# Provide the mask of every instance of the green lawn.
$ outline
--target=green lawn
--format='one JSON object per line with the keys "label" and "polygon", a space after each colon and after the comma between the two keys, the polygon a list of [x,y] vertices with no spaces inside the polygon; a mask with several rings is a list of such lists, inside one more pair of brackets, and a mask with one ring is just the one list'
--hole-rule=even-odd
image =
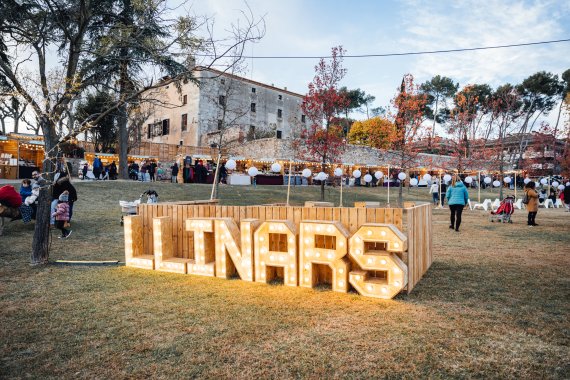
{"label": "green lawn", "polygon": [[[488,223],[486,213],[466,210],[461,233],[448,230],[448,210],[434,210],[435,260],[430,270],[410,295],[401,295],[390,301],[380,301],[353,294],[339,294],[323,289],[314,290],[116,267],[29,266],[29,258],[33,226],[10,222],[0,243],[0,378],[271,378],[470,377],[485,378],[570,378],[569,342],[570,250],[570,212],[539,209],[536,228],[526,227],[526,212],[516,210],[513,225]],[[150,186],[133,182],[107,182],[85,183],[75,182],[81,199],[76,203],[72,237],[66,241],[53,239],[50,259],[89,260],[124,260],[123,231],[119,224],[120,215],[119,200],[132,200]],[[221,187],[220,203],[241,205],[285,202],[285,187]],[[208,199],[211,188],[204,185],[153,184],[162,201]],[[351,188],[344,192],[345,206],[357,200],[386,200],[386,189]],[[301,204],[306,200],[318,200],[319,188],[293,187],[292,204]],[[428,200],[427,189],[405,190],[405,200]],[[338,189],[327,189],[327,200],[338,202]],[[482,197],[496,198],[496,191]],[[390,203],[395,206],[396,190]]]}

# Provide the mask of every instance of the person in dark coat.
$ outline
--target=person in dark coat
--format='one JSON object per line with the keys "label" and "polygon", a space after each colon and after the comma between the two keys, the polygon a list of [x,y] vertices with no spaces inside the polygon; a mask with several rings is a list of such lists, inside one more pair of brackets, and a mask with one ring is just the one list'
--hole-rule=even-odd
{"label": "person in dark coat", "polygon": [[88,165],[89,164],[85,163],[82,169],[82,180],[85,180],[88,172]]}
{"label": "person in dark coat", "polygon": [[176,183],[178,182],[177,179],[178,173],[179,171],[178,164],[175,162],[173,166],[171,168],[171,181],[172,183]]}
{"label": "person in dark coat", "polygon": [[110,179],[112,180],[116,180],[117,178],[118,173],[117,166],[114,160],[109,167],[109,171]]}
{"label": "person in dark coat", "polygon": [[227,170],[225,166],[225,163],[222,163],[219,170],[219,183],[223,183],[226,184],[227,182]]}
{"label": "person in dark coat", "polygon": [[157,164],[153,161],[148,166],[148,172],[150,177],[150,181],[153,182],[155,182],[156,181],[155,176]]}

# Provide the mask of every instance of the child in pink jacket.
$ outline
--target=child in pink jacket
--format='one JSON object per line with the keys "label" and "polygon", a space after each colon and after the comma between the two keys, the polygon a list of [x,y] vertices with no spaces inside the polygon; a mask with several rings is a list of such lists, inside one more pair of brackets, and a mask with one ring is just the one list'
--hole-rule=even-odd
{"label": "child in pink jacket", "polygon": [[69,212],[70,210],[68,202],[69,198],[69,193],[66,189],[59,197],[56,211],[51,215],[55,217],[56,227],[62,231],[62,235],[59,237],[64,239],[70,236],[73,230],[68,230],[64,228],[65,223],[69,220]]}

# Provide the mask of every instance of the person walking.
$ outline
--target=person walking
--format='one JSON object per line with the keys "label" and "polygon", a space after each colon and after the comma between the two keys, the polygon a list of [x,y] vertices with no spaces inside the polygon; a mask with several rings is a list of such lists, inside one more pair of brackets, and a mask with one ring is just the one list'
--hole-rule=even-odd
{"label": "person walking", "polygon": [[436,205],[438,204],[439,196],[439,188],[438,183],[439,182],[435,181],[431,184],[429,191],[430,195],[431,193],[432,195],[433,204]]}
{"label": "person walking", "polygon": [[524,192],[525,190],[525,198],[522,202],[527,201],[526,206],[528,212],[527,223],[528,226],[538,226],[535,221],[538,209],[539,200],[539,196],[535,189],[536,185],[534,181],[530,181],[526,186]]}
{"label": "person walking", "polygon": [[563,195],[564,200],[563,201],[565,205],[567,213],[568,212],[570,212],[570,186],[565,186],[565,187],[562,193]]}
{"label": "person walking", "polygon": [[469,200],[468,192],[462,181],[456,177],[454,177],[451,184],[447,190],[446,195],[448,200],[448,204],[450,209],[450,229],[455,229],[456,232],[459,232],[459,228],[461,224],[461,217],[463,209]]}
{"label": "person walking", "polygon": [[103,167],[101,159],[96,155],[95,156],[93,163],[93,173],[97,181],[101,179],[100,177]]}
{"label": "person walking", "polygon": [[69,220],[69,209],[68,200],[69,192],[65,191],[59,195],[56,210],[52,213],[52,217],[56,220],[56,227],[61,230],[62,234],[60,238],[66,239],[72,232],[72,230],[66,230],[65,225]]}
{"label": "person walking", "polygon": [[171,168],[171,182],[173,183],[177,183],[177,178],[179,170],[178,166],[179,165],[175,162],[173,166]]}

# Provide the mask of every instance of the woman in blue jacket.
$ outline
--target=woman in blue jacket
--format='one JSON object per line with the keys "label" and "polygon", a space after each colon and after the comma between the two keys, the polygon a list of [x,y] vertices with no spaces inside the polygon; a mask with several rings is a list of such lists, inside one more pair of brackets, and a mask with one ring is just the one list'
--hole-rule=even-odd
{"label": "woman in blue jacket", "polygon": [[451,223],[449,227],[451,229],[455,229],[458,233],[461,222],[461,215],[464,207],[468,202],[469,198],[468,196],[468,192],[462,181],[455,176],[452,180],[451,186],[447,189],[446,196],[448,200],[448,204],[451,212],[450,219]]}

